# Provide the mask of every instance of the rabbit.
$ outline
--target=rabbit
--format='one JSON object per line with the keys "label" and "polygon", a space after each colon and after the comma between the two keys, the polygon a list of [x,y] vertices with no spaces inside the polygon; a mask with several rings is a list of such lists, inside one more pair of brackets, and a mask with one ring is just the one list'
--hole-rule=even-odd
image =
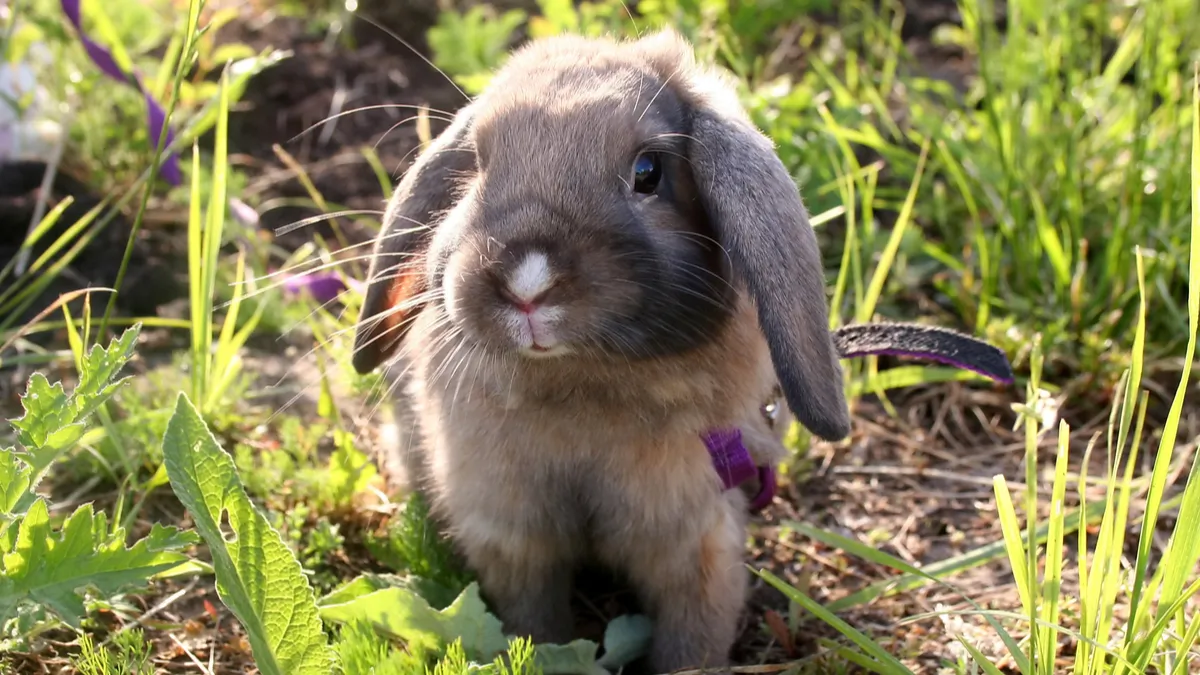
{"label": "rabbit", "polygon": [[819,438],[837,442],[852,430],[839,355],[830,331],[822,259],[798,189],[768,140],[743,111],[730,76],[695,61],[691,44],[670,28],[634,40],[564,36],[533,40],[514,52],[483,93],[463,107],[407,171],[389,202],[373,254],[355,337],[353,367],[362,374],[384,366],[396,388],[405,470],[471,569],[508,634],[562,644],[574,638],[570,601],[574,571],[585,561],[601,563],[628,578],[655,625],[648,661],[655,672],[728,665],[746,600],[749,572],[743,563],[749,494],[722,484],[703,436],[712,429],[735,428],[757,463],[770,463],[784,456],[780,434],[761,413],[777,388],[787,412]]}

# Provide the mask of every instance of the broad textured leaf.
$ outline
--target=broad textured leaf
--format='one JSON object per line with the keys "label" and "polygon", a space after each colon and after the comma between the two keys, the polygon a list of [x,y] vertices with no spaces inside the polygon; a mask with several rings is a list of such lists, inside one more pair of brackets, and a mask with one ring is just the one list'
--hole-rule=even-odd
{"label": "broad textured leaf", "polygon": [[107,597],[128,587],[141,584],[153,575],[172,569],[188,559],[176,550],[199,540],[194,535],[155,524],[150,535],[127,548],[124,543],[125,533],[120,528],[110,536],[104,514],[95,515],[90,503],[79,507],[66,521],[58,534],[52,531],[46,502],[39,497],[20,521],[15,546],[3,556],[0,572],[0,620],[11,617],[18,603],[29,602],[50,608],[70,625],[77,626],[85,611],[80,591],[91,587]]}
{"label": "broad textured leaf", "polygon": [[[322,607],[346,603],[365,595],[383,589],[396,587],[405,588],[413,591],[430,603],[432,607],[447,606],[457,599],[452,590],[437,582],[418,575],[408,575],[365,573],[346,582],[318,600],[318,606]],[[439,606],[438,602],[444,597],[446,601]]]}
{"label": "broad textured leaf", "polygon": [[365,573],[340,585],[317,601],[318,607],[342,604],[385,588],[407,586],[406,577],[400,575]]}
{"label": "broad textured leaf", "polygon": [[608,670],[597,662],[596,654],[599,646],[590,640],[578,639],[565,645],[551,644],[537,644],[534,659],[537,666],[544,675],[610,675]]}
{"label": "broad textured leaf", "polygon": [[372,592],[342,603],[325,605],[320,611],[323,618],[342,623],[357,619],[370,622],[381,633],[402,640],[411,645],[435,651],[461,637],[464,650],[473,658],[489,659],[507,649],[508,641],[503,633],[501,622],[489,612],[479,593],[478,585],[473,582],[443,611],[434,610],[423,597],[411,588],[393,587]]}
{"label": "broad textured leaf", "polygon": [[554,644],[537,644],[535,661],[545,675],[607,675],[611,672],[616,672],[648,652],[651,644],[653,624],[649,618],[641,615],[622,615],[610,622],[606,629],[604,639],[604,654],[597,659],[598,645],[591,641],[579,639],[564,645]]}
{"label": "broad textured leaf", "polygon": [[638,658],[648,653],[651,645],[653,630],[653,623],[648,617],[641,615],[622,615],[611,621],[606,628],[604,639],[604,654],[599,660],[600,665],[610,670],[615,670],[627,665]]}
{"label": "broad textured leaf", "polygon": [[9,448],[0,452],[0,514],[10,514],[17,504],[23,494],[27,492],[31,486],[32,472],[29,466],[17,456],[15,449]]}
{"label": "broad textured leaf", "polygon": [[[189,512],[212,554],[219,596],[245,627],[259,671],[265,675],[326,675],[331,672],[333,655],[326,641],[311,588],[299,564],[282,539],[250,501],[238,477],[232,458],[221,448],[188,398],[180,393],[164,439],[164,459],[172,488]],[[230,536],[221,531],[224,522],[232,532]]]}
{"label": "broad textured leaf", "polygon": [[129,378],[114,380],[119,371],[124,367],[132,356],[141,325],[136,324],[129,328],[118,338],[111,341],[106,349],[96,344],[83,360],[80,375],[80,381],[71,396],[71,403],[77,420],[82,420],[114,394]]}

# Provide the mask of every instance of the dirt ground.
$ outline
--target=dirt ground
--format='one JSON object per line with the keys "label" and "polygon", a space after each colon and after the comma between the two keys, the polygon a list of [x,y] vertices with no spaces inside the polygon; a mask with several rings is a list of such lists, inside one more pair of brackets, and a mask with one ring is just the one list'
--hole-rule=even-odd
{"label": "dirt ground", "polygon": [[[1014,486],[1023,479],[1021,436],[1011,431],[1016,416],[1009,406],[1023,398],[1022,390],[950,384],[905,391],[892,399],[900,414],[891,418],[878,401],[866,399],[856,411],[856,434],[844,445],[817,444],[782,487],[776,503],[754,521],[753,561],[827,603],[895,573],[786,531],[785,520],[802,521],[867,543],[918,566],[940,561],[1000,539],[992,495],[992,475],[1003,473]],[[294,50],[295,55],[256,78],[231,121],[231,148],[236,162],[252,175],[246,199],[259,201],[304,196],[304,189],[272,149],[278,143],[300,162],[324,198],[349,209],[383,209],[384,197],[359,148],[375,145],[383,164],[397,174],[411,161],[418,142],[408,109],[370,108],[342,117],[330,128],[309,129],[334,111],[396,103],[452,112],[466,101],[451,84],[411,50],[371,25],[355,25],[356,50],[328,50],[318,37],[304,37],[299,21],[280,19],[261,28],[241,21],[226,29],[227,39]],[[878,639],[921,672],[938,672],[941,660],[956,658],[955,635],[978,639],[984,653],[1000,654],[1003,648],[979,620],[926,620],[899,626],[900,619],[942,608],[968,609],[963,598],[947,588],[929,587],[874,602],[842,614],[848,622]],[[187,629],[167,666],[174,672],[196,672],[192,657],[216,664],[215,672],[242,672],[245,642],[205,580],[161,609],[153,620],[183,623]],[[835,632],[797,609],[798,630],[787,630],[789,607],[784,597],[758,580],[735,657],[744,666],[787,663],[813,654],[820,638],[834,637]],[[938,23],[958,21],[953,2],[909,0],[905,37],[929,71],[957,82],[969,74],[969,65],[929,44],[929,34]],[[984,606],[1011,609],[1019,606],[1006,565],[992,561],[951,579]],[[424,29],[434,17],[432,0],[388,4],[390,17],[373,11],[363,2],[363,9],[421,49]],[[263,353],[250,356],[268,372],[262,382],[305,389],[304,373],[281,365],[279,354]],[[281,208],[262,213],[263,229],[272,230],[314,213],[296,208]],[[1079,426],[1071,445],[1076,458],[1104,418]],[[122,307],[129,314],[162,307],[171,300],[170,293]],[[173,267],[151,238],[137,250],[160,267]],[[327,226],[300,229],[278,239],[293,249]],[[1193,410],[1185,419],[1180,439],[1200,435],[1200,414]],[[97,263],[78,278],[110,281],[110,271]],[[608,614],[618,609],[590,603],[596,612]],[[179,281],[168,272],[161,272],[171,284]]]}

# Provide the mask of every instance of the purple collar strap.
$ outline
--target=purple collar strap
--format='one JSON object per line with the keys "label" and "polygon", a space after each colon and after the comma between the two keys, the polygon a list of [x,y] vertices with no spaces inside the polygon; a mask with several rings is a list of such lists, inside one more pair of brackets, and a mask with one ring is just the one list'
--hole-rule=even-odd
{"label": "purple collar strap", "polygon": [[[841,358],[870,355],[896,355],[922,357],[979,373],[1006,384],[1014,380],[1011,367],[1003,351],[983,341],[946,329],[910,324],[881,323],[846,326],[833,332],[833,340]],[[771,503],[776,489],[775,471],[771,466],[756,466],[743,441],[741,429],[712,429],[702,435],[714,467],[726,490],[734,489],[758,475],[760,482],[760,491],[751,501],[751,510],[759,511]]]}
{"label": "purple collar strap", "polygon": [[709,431],[702,436],[711,458],[714,467],[726,490],[734,489],[757,475],[760,482],[760,491],[752,500],[750,505],[751,511],[760,511],[772,502],[776,489],[776,479],[774,467],[768,466],[756,466],[743,441],[741,429],[734,428]]}

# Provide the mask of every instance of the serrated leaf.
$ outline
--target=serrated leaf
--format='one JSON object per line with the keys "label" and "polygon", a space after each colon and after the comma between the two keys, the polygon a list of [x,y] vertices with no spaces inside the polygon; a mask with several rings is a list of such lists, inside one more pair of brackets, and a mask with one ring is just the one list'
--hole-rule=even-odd
{"label": "serrated leaf", "polygon": [[68,398],[61,383],[51,384],[41,372],[36,372],[30,377],[26,390],[21,399],[25,414],[9,423],[17,432],[18,440],[25,449],[32,453],[42,447],[53,433],[74,422],[76,418],[75,412],[68,404]]}
{"label": "serrated leaf", "polygon": [[8,448],[0,452],[0,514],[11,514],[20,499],[31,488],[32,471],[28,465],[18,457],[14,448]]}
{"label": "serrated leaf", "polygon": [[609,670],[615,670],[627,665],[642,656],[648,653],[651,645],[653,632],[653,623],[648,617],[641,615],[622,615],[611,621],[606,628],[604,639],[604,654],[599,660],[599,664]]}
{"label": "serrated leaf", "polygon": [[[172,489],[190,513],[202,538],[208,543],[216,572],[218,594],[246,629],[258,670],[265,675],[326,675],[332,670],[333,656],[323,632],[312,589],[293,553],[250,501],[240,481],[232,458],[222,449],[187,396],[180,393],[164,439],[164,459]],[[233,531],[230,537],[221,530],[223,522]]]}
{"label": "serrated leaf", "polygon": [[72,448],[83,437],[87,430],[86,426],[81,422],[76,422],[62,427],[49,434],[41,445],[35,449],[31,449],[26,455],[28,462],[39,479],[61,454]]}
{"label": "serrated leaf", "polygon": [[[51,384],[42,373],[33,373],[21,400],[26,414],[10,423],[17,433],[17,437],[31,470],[30,488],[34,488],[61,453],[73,447],[86,432],[85,419],[110,397],[127,379],[112,381],[131,356],[140,327],[138,323],[124,332],[121,337],[113,340],[106,349],[96,345],[80,363],[80,381],[74,392],[68,396],[61,383]],[[33,493],[26,492],[7,510],[21,512],[32,503]]]}
{"label": "serrated leaf", "polygon": [[325,482],[328,498],[336,504],[348,503],[356,494],[365,491],[377,474],[377,470],[367,455],[353,446],[353,434],[340,430],[334,430],[336,448],[330,457]]}
{"label": "serrated leaf", "polygon": [[202,540],[196,532],[184,530],[171,526],[165,526],[159,523],[153,523],[150,534],[146,537],[147,546],[159,550],[165,550],[180,549],[200,542]]}
{"label": "serrated leaf", "polygon": [[149,577],[185,562],[187,558],[176,550],[197,540],[195,536],[170,527],[156,525],[149,536],[127,548],[124,543],[125,532],[121,529],[109,536],[106,517],[94,514],[91,504],[80,506],[66,521],[58,534],[52,531],[46,502],[39,497],[20,521],[14,548],[3,556],[0,568],[0,623],[11,616],[19,603],[30,602],[50,608],[70,625],[77,626],[85,611],[80,591],[90,587],[105,595],[112,595],[130,586],[144,583]]}
{"label": "serrated leaf", "polygon": [[117,374],[128,362],[131,357],[141,326],[140,322],[128,328],[120,337],[115,339],[105,349],[96,344],[83,360],[80,375],[80,381],[71,396],[71,403],[76,419],[82,420],[112,396],[129,378],[114,380]]}
{"label": "serrated leaf", "polygon": [[417,648],[437,650],[461,637],[463,647],[472,658],[489,659],[507,649],[508,641],[503,633],[501,622],[489,612],[480,596],[477,583],[473,582],[445,609],[440,611],[433,609],[425,599],[413,589],[405,587],[392,587],[372,592],[342,603],[326,605],[320,609],[322,618],[342,623],[358,620],[368,621],[382,634],[401,640]]}

